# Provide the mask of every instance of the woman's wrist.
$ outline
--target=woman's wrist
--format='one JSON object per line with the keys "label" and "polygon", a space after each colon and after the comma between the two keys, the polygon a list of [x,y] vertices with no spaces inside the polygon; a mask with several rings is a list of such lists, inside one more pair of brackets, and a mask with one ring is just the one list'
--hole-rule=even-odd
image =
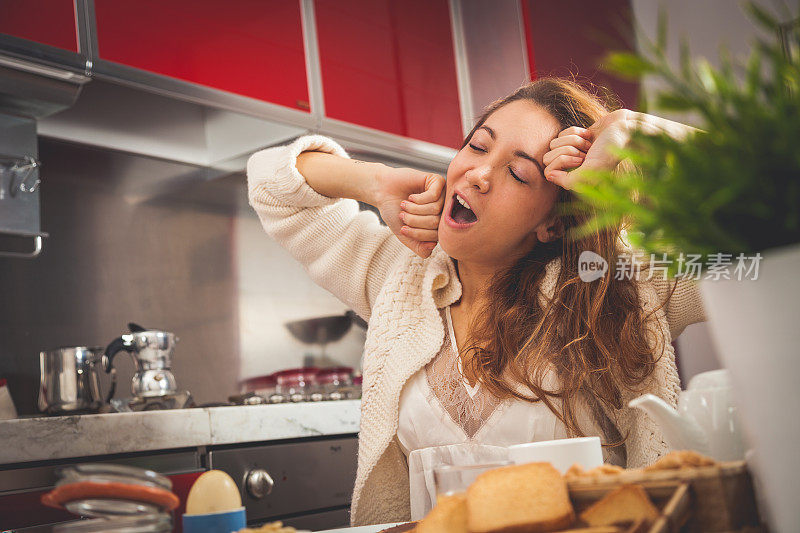
{"label": "woman's wrist", "polygon": [[377,183],[382,164],[354,160],[327,153],[308,151],[298,155],[296,162],[296,167],[298,171],[305,179],[308,185],[321,195],[333,198],[348,198],[374,205],[378,187]]}
{"label": "woman's wrist", "polygon": [[356,164],[360,166],[365,171],[362,176],[358,200],[364,203],[377,207],[380,202],[381,184],[382,175],[387,166],[381,163],[377,163],[358,161]]}
{"label": "woman's wrist", "polygon": [[653,135],[661,133],[665,133],[675,139],[680,140],[692,133],[699,131],[695,128],[684,124],[653,115],[627,110],[629,114],[628,117],[629,122],[633,128],[639,129],[645,133]]}

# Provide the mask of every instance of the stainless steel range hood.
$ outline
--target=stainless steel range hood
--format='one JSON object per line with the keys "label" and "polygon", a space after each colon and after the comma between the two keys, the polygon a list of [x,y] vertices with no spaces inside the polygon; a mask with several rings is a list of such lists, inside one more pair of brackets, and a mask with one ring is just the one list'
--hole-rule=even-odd
{"label": "stainless steel range hood", "polygon": [[76,73],[5,57],[0,57],[0,257],[35,258],[41,251],[43,234],[40,227],[39,196],[40,166],[38,159],[37,120],[65,110],[74,104],[84,84],[89,81],[88,77]]}
{"label": "stainless steel range hood", "polygon": [[88,77],[72,72],[0,56],[0,112],[20,116],[34,118],[42,118],[71,107],[77,99],[84,84],[90,81]]}

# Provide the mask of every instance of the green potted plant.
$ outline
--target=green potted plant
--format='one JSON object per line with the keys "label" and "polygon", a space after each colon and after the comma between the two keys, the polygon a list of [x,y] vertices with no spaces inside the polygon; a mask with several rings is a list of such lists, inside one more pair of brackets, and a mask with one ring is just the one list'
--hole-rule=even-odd
{"label": "green potted plant", "polygon": [[659,38],[643,54],[615,53],[606,60],[612,71],[631,77],[651,76],[659,80],[663,88],[653,101],[658,109],[687,113],[701,130],[683,140],[636,130],[619,156],[630,160],[634,167],[626,171],[589,173],[576,190],[590,208],[602,214],[595,219],[599,225],[627,221],[629,239],[635,248],[665,261],[674,275],[699,279],[710,328],[723,365],[730,370],[744,427],[754,451],[753,464],[764,494],[772,527],[779,532],[797,528],[797,504],[793,484],[800,471],[794,447],[800,440],[800,426],[796,418],[800,408],[800,388],[796,384],[800,346],[796,334],[800,312],[800,71],[799,40],[795,21],[784,25],[753,3],[748,5],[751,18],[775,38],[756,42],[748,61],[741,64],[723,52],[718,69],[703,61],[693,61],[684,44],[679,68],[673,69],[666,59],[664,18],[659,23]]}

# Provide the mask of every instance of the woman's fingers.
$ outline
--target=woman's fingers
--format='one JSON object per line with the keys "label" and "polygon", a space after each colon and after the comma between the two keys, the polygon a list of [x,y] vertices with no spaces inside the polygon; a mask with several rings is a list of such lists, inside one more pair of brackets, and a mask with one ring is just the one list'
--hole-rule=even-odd
{"label": "woman's fingers", "polygon": [[594,135],[593,131],[589,129],[577,126],[573,126],[567,128],[563,130],[558,134],[557,138],[570,136],[572,135],[576,135],[590,141],[594,140]]}
{"label": "woman's fingers", "polygon": [[415,228],[406,225],[401,228],[401,234],[420,242],[427,241],[432,242],[438,240],[438,233],[436,230]]}
{"label": "woman's fingers", "polygon": [[553,161],[562,156],[566,158],[572,157],[582,159],[587,155],[584,152],[573,146],[568,145],[566,146],[562,146],[551,150],[543,155],[543,160],[544,166],[550,165]]}
{"label": "woman's fingers", "polygon": [[[570,191],[572,187],[575,177],[565,170],[579,168],[584,161],[586,155],[573,147],[568,147],[564,146],[547,153],[543,159],[546,165],[544,172],[545,178],[559,186]],[[580,155],[567,155],[578,151]],[[568,149],[572,148],[575,152]]]}
{"label": "woman's fingers", "polygon": [[409,201],[402,201],[400,208],[404,211],[414,215],[441,215],[443,205],[439,202],[423,204],[419,204]]}
{"label": "woman's fingers", "polygon": [[547,164],[545,168],[545,173],[547,173],[547,169],[551,168],[556,170],[560,170],[576,168],[580,166],[584,160],[584,156],[558,155]]}
{"label": "woman's fingers", "polygon": [[443,193],[445,182],[445,180],[442,176],[434,174],[430,174],[426,177],[425,186],[425,191],[420,193],[412,194],[407,198],[413,202],[419,204],[433,203],[439,201],[443,201]]}
{"label": "woman's fingers", "polygon": [[560,135],[551,141],[549,148],[552,150],[564,146],[572,146],[584,152],[588,151],[592,144],[591,140],[576,134],[568,134],[562,136]]}
{"label": "woman's fingers", "polygon": [[435,242],[425,242],[416,240],[402,234],[397,237],[402,243],[416,254],[423,258],[428,258],[435,247],[437,243]]}
{"label": "woman's fingers", "polygon": [[413,228],[428,229],[437,229],[439,225],[440,216],[436,215],[423,215],[425,216],[415,215],[401,211],[399,215],[404,224]]}
{"label": "woman's fingers", "polygon": [[570,174],[565,171],[545,168],[545,177],[551,182],[565,189],[570,190],[572,187],[572,180]]}

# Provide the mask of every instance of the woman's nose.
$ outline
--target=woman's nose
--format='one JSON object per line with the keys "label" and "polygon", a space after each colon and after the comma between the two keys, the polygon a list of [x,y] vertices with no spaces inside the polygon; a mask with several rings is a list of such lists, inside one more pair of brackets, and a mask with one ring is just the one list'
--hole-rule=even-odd
{"label": "woman's nose", "polygon": [[490,168],[484,166],[471,169],[464,174],[469,185],[477,188],[482,193],[488,192],[490,184],[489,173],[490,175]]}

